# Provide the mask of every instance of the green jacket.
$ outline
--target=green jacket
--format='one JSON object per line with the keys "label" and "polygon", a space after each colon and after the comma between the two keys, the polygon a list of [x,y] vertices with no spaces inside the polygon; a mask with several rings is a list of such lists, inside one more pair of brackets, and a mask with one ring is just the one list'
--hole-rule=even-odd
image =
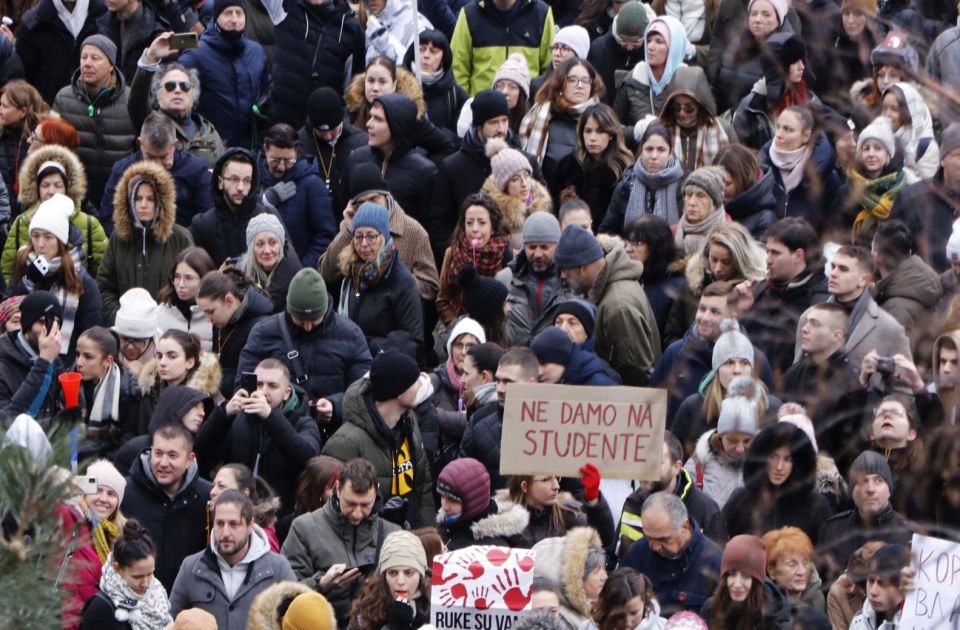
{"label": "green jacket", "polygon": [[[97,218],[82,211],[78,205],[70,220],[72,224],[79,229],[83,237],[82,246],[87,255],[85,259],[84,265],[91,277],[96,278],[100,264],[108,244],[108,238],[102,226]],[[17,216],[12,223],[0,260],[0,264],[5,282],[10,282],[16,259],[16,255],[20,247],[30,242],[29,222],[38,206],[30,206],[23,214]]]}
{"label": "green jacket", "polygon": [[452,66],[457,84],[473,97],[479,91],[492,88],[493,80],[498,69],[512,52],[519,52],[525,57],[532,76],[542,75],[551,63],[551,48],[554,36],[554,22],[551,7],[541,0],[517,0],[521,5],[510,24],[505,26],[500,13],[489,0],[478,0],[468,4],[460,11],[451,42],[453,54]]}
{"label": "green jacket", "polygon": [[660,337],[655,318],[641,283],[643,269],[642,264],[632,261],[622,247],[616,246],[605,256],[606,266],[591,289],[588,298],[597,305],[595,331],[597,355],[608,362],[622,377],[624,385],[646,386],[661,352]]}
{"label": "green jacket", "polygon": [[[345,462],[354,458],[361,457],[372,463],[376,471],[381,495],[385,501],[392,497],[393,458],[400,448],[395,442],[394,436],[381,419],[373,417],[367,405],[371,385],[367,376],[351,384],[343,398],[343,424],[326,443],[321,453]],[[412,527],[431,525],[435,520],[436,512],[432,492],[433,487],[429,464],[416,414],[411,410],[402,417],[398,426],[405,425],[411,448],[409,458],[413,465],[412,489],[404,496],[408,500],[407,519]]]}

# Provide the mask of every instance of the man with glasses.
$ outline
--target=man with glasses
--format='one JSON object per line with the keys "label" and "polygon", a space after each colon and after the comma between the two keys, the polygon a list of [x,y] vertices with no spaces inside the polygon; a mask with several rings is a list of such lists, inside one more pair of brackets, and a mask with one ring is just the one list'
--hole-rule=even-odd
{"label": "man with glasses", "polygon": [[188,228],[194,216],[204,211],[212,205],[210,174],[205,161],[177,147],[176,131],[173,120],[163,113],[153,112],[145,118],[138,140],[139,149],[114,164],[110,177],[106,185],[101,205],[99,218],[105,230],[112,232],[113,225],[114,195],[117,185],[127,168],[140,161],[148,161],[158,163],[168,170],[174,181],[176,192],[176,224]]}
{"label": "man with glasses", "polygon": [[611,31],[593,41],[586,59],[596,68],[606,87],[606,103],[612,105],[617,86],[616,79],[616,72],[629,73],[637,63],[644,59],[644,45],[643,36],[649,21],[655,16],[650,8],[636,0],[624,4],[613,1],[612,8],[617,14]]}
{"label": "man with glasses", "polygon": [[620,563],[620,567],[630,567],[650,578],[664,617],[683,610],[699,612],[703,604],[714,592],[719,578],[722,551],[718,545],[703,534],[700,525],[690,516],[682,500],[672,492],[662,491],[650,495],[643,503],[641,510],[642,538],[632,545]]}
{"label": "man with glasses", "polygon": [[303,267],[316,268],[322,255],[337,231],[334,219],[330,196],[315,159],[299,155],[299,142],[296,130],[283,122],[271,126],[264,138],[263,149],[257,157],[257,168],[261,186],[263,203],[276,210],[283,222],[289,239]]}

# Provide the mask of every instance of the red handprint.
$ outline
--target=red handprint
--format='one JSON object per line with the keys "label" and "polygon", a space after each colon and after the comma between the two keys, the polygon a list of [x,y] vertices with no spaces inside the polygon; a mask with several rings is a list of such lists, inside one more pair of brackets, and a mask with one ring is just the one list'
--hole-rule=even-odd
{"label": "red handprint", "polygon": [[509,610],[516,612],[522,610],[528,606],[530,602],[532,593],[532,584],[525,594],[520,587],[519,572],[515,569],[507,569],[497,576],[493,589],[497,593],[501,595],[504,602]]}
{"label": "red handprint", "polygon": [[464,569],[471,575],[467,576],[464,576],[464,579],[477,579],[483,575],[485,571],[484,567],[478,560],[483,557],[475,552],[469,554],[459,558],[455,564]]}
{"label": "red handprint", "polygon": [[446,574],[444,570],[450,565],[448,565],[435,561],[433,563],[433,575],[432,582],[433,586],[441,586],[455,577],[454,573]]}
{"label": "red handprint", "polygon": [[459,600],[463,600],[463,605],[466,606],[467,590],[466,588],[461,582],[453,585],[448,589],[441,591],[441,601],[444,606],[450,607],[456,604],[459,604]]}
{"label": "red handprint", "polygon": [[473,606],[478,610],[486,610],[490,607],[491,603],[488,599],[489,591],[489,587],[479,587],[470,592],[474,599]]}

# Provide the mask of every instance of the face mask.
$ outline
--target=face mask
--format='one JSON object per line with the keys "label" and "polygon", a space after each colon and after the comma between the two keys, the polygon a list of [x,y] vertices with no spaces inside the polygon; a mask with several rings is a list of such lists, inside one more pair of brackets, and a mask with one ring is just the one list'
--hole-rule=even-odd
{"label": "face mask", "polygon": [[461,517],[461,513],[456,515],[445,515],[443,520],[443,524],[449,526],[454,524],[458,522]]}

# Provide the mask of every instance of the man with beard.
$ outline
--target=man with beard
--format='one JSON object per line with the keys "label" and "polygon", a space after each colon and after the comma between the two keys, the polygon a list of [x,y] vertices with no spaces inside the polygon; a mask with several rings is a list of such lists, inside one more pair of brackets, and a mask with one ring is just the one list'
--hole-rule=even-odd
{"label": "man with beard", "polygon": [[507,300],[511,304],[507,322],[510,338],[515,345],[527,345],[535,335],[554,322],[544,316],[554,305],[572,297],[561,277],[559,271],[554,263],[554,257],[561,231],[558,221],[550,212],[535,212],[524,221],[522,232],[524,250],[506,267],[496,274],[496,278],[509,288]]}
{"label": "man with beard", "polygon": [[704,534],[719,545],[724,545],[728,537],[725,520],[716,502],[697,487],[695,480],[683,466],[684,451],[679,440],[671,431],[665,431],[659,480],[649,482],[640,482],[639,487],[625,501],[619,527],[620,545],[618,551],[619,558],[623,558],[633,543],[641,539],[644,535],[641,514],[643,504],[650,495],[657,492],[664,492],[676,495],[686,507],[688,512],[700,525]]}
{"label": "man with beard", "polygon": [[57,375],[63,371],[60,355],[62,309],[55,295],[46,291],[36,290],[25,297],[20,307],[21,319],[21,330],[8,332],[0,336],[0,412],[6,417],[13,417],[23,412],[35,417],[46,417],[56,412],[59,388],[55,386]]}
{"label": "man with beard", "polygon": [[297,580],[286,557],[272,551],[267,536],[261,528],[253,522],[254,507],[250,498],[238,490],[227,490],[219,495],[213,505],[211,513],[212,533],[210,545],[203,550],[186,558],[181,566],[170,595],[171,615],[175,617],[182,610],[199,607],[215,616],[219,630],[244,629],[249,610],[258,594],[282,580]]}

